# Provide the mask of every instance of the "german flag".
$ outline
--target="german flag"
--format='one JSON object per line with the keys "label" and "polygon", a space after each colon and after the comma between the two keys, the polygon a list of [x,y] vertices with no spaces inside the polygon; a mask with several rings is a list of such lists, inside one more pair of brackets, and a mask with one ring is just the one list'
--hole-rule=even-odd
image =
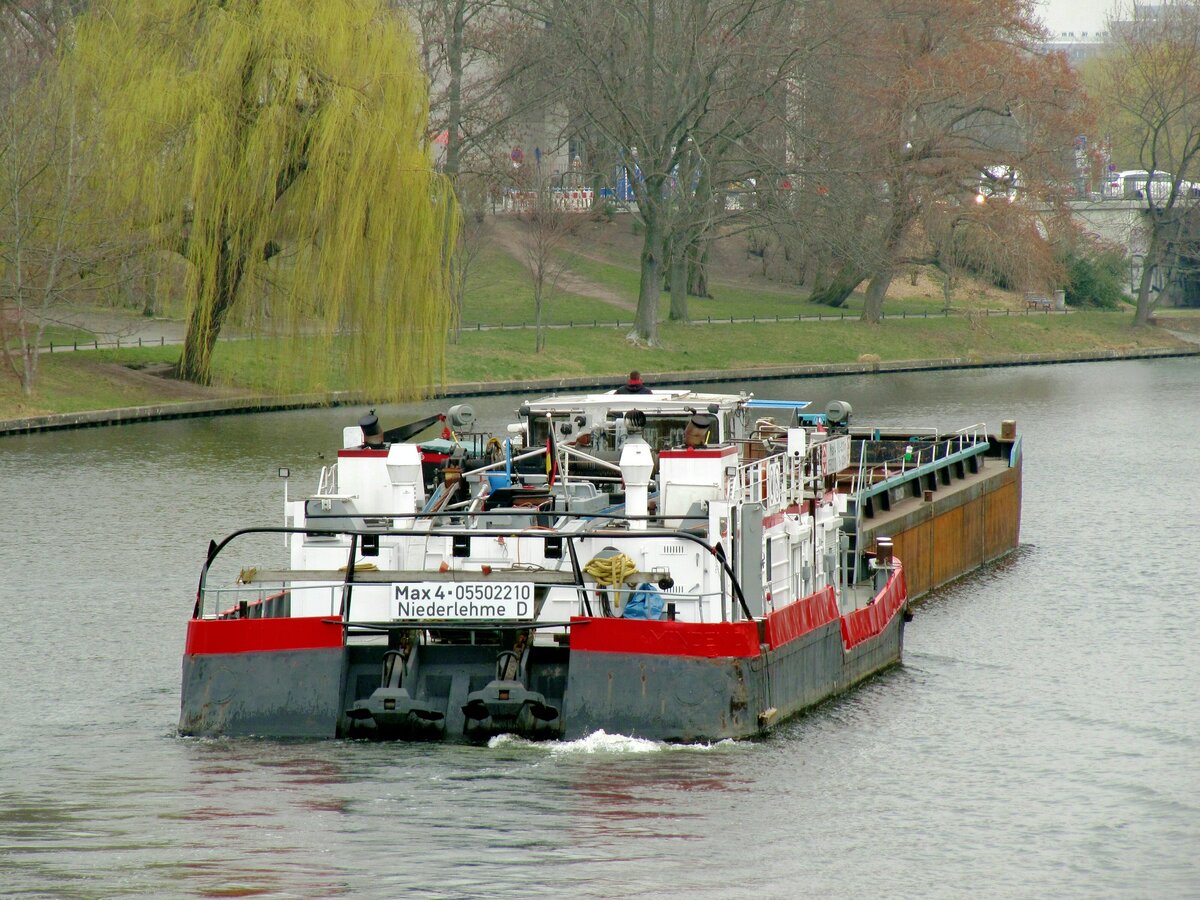
{"label": "german flag", "polygon": [[549,420],[550,426],[548,432],[546,447],[546,468],[547,482],[549,487],[553,487],[557,479],[559,472],[556,444],[554,434],[554,428],[553,419]]}

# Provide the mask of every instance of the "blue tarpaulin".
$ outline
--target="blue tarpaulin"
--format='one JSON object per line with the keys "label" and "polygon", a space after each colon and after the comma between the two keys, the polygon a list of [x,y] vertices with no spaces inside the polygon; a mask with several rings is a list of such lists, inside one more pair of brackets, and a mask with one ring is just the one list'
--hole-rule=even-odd
{"label": "blue tarpaulin", "polygon": [[649,583],[643,582],[637,586],[635,591],[626,603],[622,614],[624,618],[637,619],[658,620],[662,618],[664,607],[664,600],[659,590]]}

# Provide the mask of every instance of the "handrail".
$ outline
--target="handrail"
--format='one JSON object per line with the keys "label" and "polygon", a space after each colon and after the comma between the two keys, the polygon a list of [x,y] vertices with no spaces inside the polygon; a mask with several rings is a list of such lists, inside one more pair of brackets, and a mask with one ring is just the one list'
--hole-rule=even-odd
{"label": "handrail", "polygon": [[988,439],[985,423],[977,423],[949,433],[946,437],[933,440],[929,446],[912,448],[909,444],[910,451],[867,465],[865,449],[868,439],[864,439],[860,444],[859,465],[851,486],[851,496],[857,496],[868,482],[886,480],[937,461],[939,457],[946,460],[953,454],[985,444]]}
{"label": "handrail", "polygon": [[[722,551],[699,536],[688,532],[665,529],[626,531],[611,529],[570,531],[556,534],[569,542],[586,538],[602,538],[606,541],[643,540],[658,538],[687,541],[697,544],[715,558],[725,574],[729,577],[732,591],[747,620],[754,619],[735,573]],[[239,537],[256,534],[279,534],[310,535],[331,533],[317,528],[305,528],[289,526],[264,526],[239,529],[229,534],[219,542],[211,542],[200,575],[192,618],[200,618],[207,577],[213,563],[222,550]],[[336,529],[336,533],[346,534],[351,537],[351,553],[347,566],[347,576],[343,584],[347,591],[352,589],[357,551],[357,538],[363,535],[396,536],[414,535],[410,529],[371,530]],[[467,535],[478,537],[502,537],[521,536],[522,529],[499,529],[432,528],[419,532],[420,537]],[[350,597],[344,595],[342,609],[348,619]],[[420,514],[406,514],[394,518],[415,518]],[[594,514],[581,514],[578,518],[591,518]]]}

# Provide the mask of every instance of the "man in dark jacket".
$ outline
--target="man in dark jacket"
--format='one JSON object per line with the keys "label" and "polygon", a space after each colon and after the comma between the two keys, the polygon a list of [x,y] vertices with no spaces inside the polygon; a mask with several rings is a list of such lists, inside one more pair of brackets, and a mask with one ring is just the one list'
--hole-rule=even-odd
{"label": "man in dark jacket", "polygon": [[616,389],[616,393],[621,394],[647,394],[652,393],[651,389],[643,383],[639,371],[635,370],[630,372],[627,383]]}

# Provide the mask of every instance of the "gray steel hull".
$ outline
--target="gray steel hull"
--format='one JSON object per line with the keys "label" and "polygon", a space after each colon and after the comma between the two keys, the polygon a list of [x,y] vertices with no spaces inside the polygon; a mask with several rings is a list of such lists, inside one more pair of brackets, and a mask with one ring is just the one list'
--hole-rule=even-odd
{"label": "gray steel hull", "polygon": [[794,715],[848,689],[901,660],[904,618],[901,612],[879,634],[846,651],[838,621],[824,625],[774,650],[766,649],[756,658],[707,658],[627,653],[576,651],[572,653],[565,703],[565,738],[576,739],[598,730],[672,742],[696,742],[757,737]]}
{"label": "gray steel hull", "polygon": [[[795,714],[845,690],[901,660],[904,614],[898,611],[879,634],[845,650],[839,620],[824,624],[772,650],[763,645],[758,656],[714,657],[547,648],[531,659],[528,682],[561,714],[554,721],[537,723],[535,737],[576,739],[597,730],[677,743],[756,737]],[[187,735],[259,736],[285,738],[382,737],[467,741],[507,730],[504,722],[470,722],[461,711],[469,693],[486,685],[493,675],[494,648],[454,646],[421,646],[421,664],[411,690],[445,717],[436,723],[412,722],[413,728],[379,733],[347,717],[346,711],[380,686],[380,664],[384,648],[362,646],[187,655],[184,659],[180,733]]]}

